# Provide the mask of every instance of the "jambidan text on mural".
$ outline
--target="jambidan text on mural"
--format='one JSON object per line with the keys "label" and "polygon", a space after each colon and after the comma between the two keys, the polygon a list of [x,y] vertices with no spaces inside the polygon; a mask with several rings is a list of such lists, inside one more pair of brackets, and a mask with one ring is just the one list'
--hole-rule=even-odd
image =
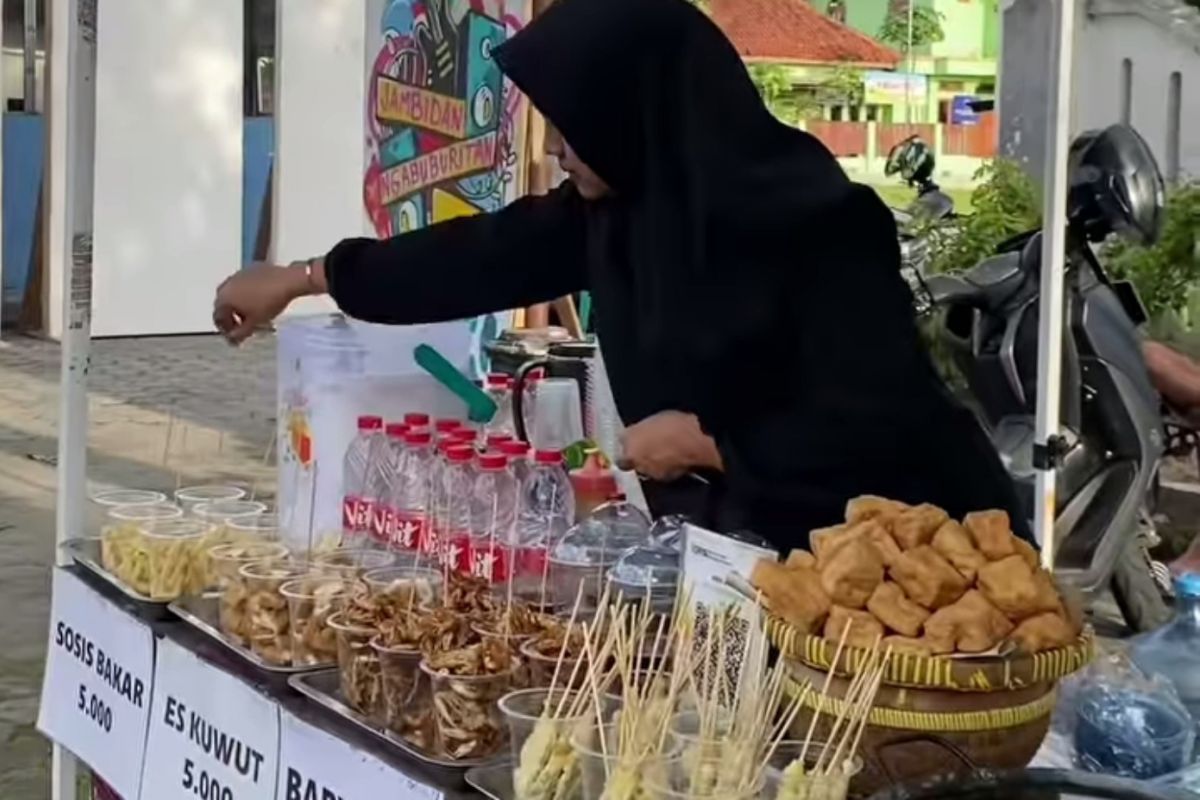
{"label": "jambidan text on mural", "polygon": [[404,84],[385,76],[377,76],[377,87],[376,116],[380,121],[391,124],[410,124],[457,138],[463,138],[466,134],[466,104],[463,100]]}
{"label": "jambidan text on mural", "polygon": [[380,176],[380,198],[384,206],[396,202],[419,190],[441,182],[488,170],[494,166],[497,146],[497,134],[493,132],[476,138],[454,143],[431,153],[409,160],[383,172]]}

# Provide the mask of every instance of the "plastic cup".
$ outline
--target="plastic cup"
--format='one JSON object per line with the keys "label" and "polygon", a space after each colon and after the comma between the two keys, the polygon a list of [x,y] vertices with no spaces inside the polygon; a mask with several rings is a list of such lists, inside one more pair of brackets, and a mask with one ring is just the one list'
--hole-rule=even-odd
{"label": "plastic cup", "polygon": [[441,573],[435,570],[408,566],[388,566],[370,570],[361,577],[372,595],[384,597],[398,609],[435,607],[441,601],[443,577]]}
{"label": "plastic cup", "polygon": [[395,557],[390,552],[361,548],[341,549],[317,555],[314,559],[314,565],[321,570],[330,572],[352,580],[360,578],[367,572],[392,565]]}
{"label": "plastic cup", "polygon": [[507,728],[497,702],[512,689],[515,678],[516,665],[507,671],[499,674],[460,676],[444,674],[433,670],[424,659],[419,667],[430,679],[434,716],[435,741],[438,751],[455,760],[490,758],[503,750],[507,742]]}
{"label": "plastic cup", "polygon": [[353,709],[383,724],[386,710],[382,701],[382,685],[380,661],[371,642],[378,633],[377,628],[353,623],[346,620],[343,614],[339,613],[329,618],[328,624],[336,633],[337,659],[340,687],[343,698]]}
{"label": "plastic cup", "polygon": [[[571,743],[578,758],[581,775],[581,797],[585,800],[600,800],[604,798],[633,798],[643,794],[639,787],[644,787],[649,779],[661,775],[663,782],[669,781],[668,771],[672,763],[678,760],[678,746],[669,732],[664,742],[664,748],[661,752],[635,757],[627,753],[643,751],[640,747],[625,746],[626,754],[621,754],[617,722],[606,722],[600,725],[582,724],[574,729]],[[612,790],[605,793],[611,782]]]}
{"label": "plastic cup", "polygon": [[291,643],[291,662],[293,666],[314,666],[335,664],[337,659],[336,633],[328,624],[329,617],[341,610],[342,601],[350,589],[350,584],[339,577],[310,574],[304,577],[291,580],[281,586],[279,591],[288,602]]}
{"label": "plastic cup", "polygon": [[144,593],[151,599],[157,601],[172,601],[184,595],[197,593],[203,589],[202,547],[212,527],[203,521],[180,518],[149,521],[138,528],[148,572],[148,590]]}
{"label": "plastic cup", "polygon": [[[579,761],[572,744],[572,737],[576,727],[595,722],[595,705],[588,693],[555,689],[534,688],[511,692],[499,700],[499,708],[507,724],[509,742],[512,755],[514,800],[543,800],[547,797],[578,797],[581,783]],[[602,711],[610,710],[617,702],[615,698],[605,698]],[[569,714],[570,710],[580,707],[579,713]],[[566,716],[558,716],[559,708]]]}
{"label": "plastic cup", "polygon": [[240,644],[247,644],[249,635],[247,628],[249,618],[246,609],[249,593],[239,573],[242,567],[249,563],[260,562],[278,563],[288,561],[288,551],[282,544],[264,542],[247,544],[237,543],[216,545],[208,550],[208,558],[215,585],[220,594],[218,604],[218,622],[220,630],[232,640]]}
{"label": "plastic cup", "polygon": [[204,521],[212,527],[204,545],[201,565],[204,588],[215,586],[215,578],[207,555],[210,548],[216,545],[244,541],[254,541],[253,537],[240,537],[231,524],[236,520],[248,521],[260,515],[266,508],[264,503],[240,500],[227,500],[199,504],[192,507],[188,516]]}
{"label": "plastic cup", "polygon": [[266,540],[271,541],[279,539],[279,522],[277,514],[265,511],[260,514],[229,519],[228,526],[233,537],[239,540]]}
{"label": "plastic cup", "polygon": [[[862,770],[864,765],[863,759],[857,755],[850,759],[843,758],[839,769],[826,770],[829,774],[813,774],[825,747],[824,742],[810,742],[806,752],[802,740],[784,740],[779,743],[768,760],[764,776],[764,786],[773,790],[769,796],[773,797],[781,792],[786,792],[788,797],[804,797],[822,800],[846,800],[851,782]],[[804,770],[796,767],[789,770],[792,764],[797,762],[805,751]],[[832,759],[832,752],[826,755],[827,761]]]}
{"label": "plastic cup", "polygon": [[553,655],[546,655],[536,648],[536,640],[530,639],[521,644],[519,652],[528,669],[528,682],[531,689],[550,689],[557,668],[558,672],[556,688],[586,689],[588,679],[588,668],[582,655],[564,655],[559,667],[560,648],[555,648]]}
{"label": "plastic cup", "polygon": [[401,738],[425,752],[433,752],[436,746],[429,680],[420,667],[423,656],[420,651],[410,647],[395,647],[385,646],[377,635],[370,643],[379,661],[382,684],[383,709],[381,716],[386,727]]}
{"label": "plastic cup", "polygon": [[118,489],[100,492],[91,496],[91,500],[98,505],[106,507],[136,506],[162,504],[168,502],[165,494],[157,491]]}
{"label": "plastic cup", "polygon": [[193,507],[200,504],[220,501],[239,500],[246,496],[246,491],[241,487],[223,484],[184,487],[175,491],[174,498],[186,511],[190,512]]}
{"label": "plastic cup", "polygon": [[149,504],[112,507],[107,513],[107,522],[102,529],[100,538],[101,564],[107,571],[118,578],[135,591],[143,595],[149,595],[150,584],[147,560],[139,528],[146,523],[162,520],[175,519],[182,517],[182,509],[172,504]]}
{"label": "plastic cup", "polygon": [[265,662],[279,666],[290,666],[292,662],[290,626],[290,615],[287,601],[280,590],[285,583],[308,574],[311,568],[307,565],[288,562],[255,561],[245,564],[239,570],[239,576],[247,594],[245,606],[247,621],[244,628],[245,637],[254,653]]}
{"label": "plastic cup", "polygon": [[695,711],[680,711],[673,716],[670,723],[670,729],[680,744],[682,757],[685,762],[693,762],[699,759],[719,758],[728,753],[730,745],[728,737],[733,721],[723,714],[717,719],[708,722],[709,730],[702,730],[702,717]]}
{"label": "plastic cup", "polygon": [[[743,760],[719,756],[694,760],[684,757],[663,763],[662,768],[644,771],[643,790],[646,797],[655,800],[752,800],[759,796],[763,784],[761,776],[752,774],[758,764],[749,753]],[[799,797],[826,800],[825,795],[800,793]]]}

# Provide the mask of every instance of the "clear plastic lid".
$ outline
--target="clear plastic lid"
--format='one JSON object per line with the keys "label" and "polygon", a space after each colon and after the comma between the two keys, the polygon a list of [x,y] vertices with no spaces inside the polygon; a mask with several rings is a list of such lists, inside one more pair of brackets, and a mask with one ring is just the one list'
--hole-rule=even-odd
{"label": "clear plastic lid", "polygon": [[684,527],[689,523],[689,519],[684,515],[679,514],[675,515],[665,515],[655,520],[650,531],[650,537],[657,544],[663,547],[671,549],[677,553],[682,552]]}
{"label": "clear plastic lid", "polygon": [[679,552],[655,543],[630,548],[621,554],[609,572],[614,588],[618,588],[627,596],[642,596],[649,594],[654,596],[673,595],[679,579],[681,556]]}
{"label": "clear plastic lid", "polygon": [[552,563],[575,566],[595,566],[610,565],[617,561],[622,553],[632,547],[649,543],[647,534],[630,525],[614,525],[592,518],[588,518],[567,530],[560,540],[552,547],[549,558]]}
{"label": "clear plastic lid", "polygon": [[629,502],[621,500],[604,503],[591,512],[590,518],[608,525],[612,528],[618,538],[629,540],[631,546],[642,543],[650,538],[651,520],[640,508]]}
{"label": "clear plastic lid", "polygon": [[246,490],[240,487],[232,485],[201,485],[177,489],[174,494],[175,500],[182,504],[189,505],[222,501],[239,500],[246,496]]}
{"label": "clear plastic lid", "polygon": [[197,518],[215,523],[227,523],[235,520],[257,517],[265,512],[267,505],[258,501],[238,500],[217,501],[198,504],[191,509],[191,514]]}
{"label": "clear plastic lid", "polygon": [[165,494],[157,491],[141,490],[118,489],[99,492],[91,496],[91,500],[95,503],[102,506],[111,507],[153,505],[166,503],[167,499]]}

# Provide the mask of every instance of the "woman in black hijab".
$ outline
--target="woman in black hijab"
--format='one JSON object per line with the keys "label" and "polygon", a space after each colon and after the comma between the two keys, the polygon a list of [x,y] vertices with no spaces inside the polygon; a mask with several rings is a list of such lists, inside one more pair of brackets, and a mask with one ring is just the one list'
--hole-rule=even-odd
{"label": "woman in black hijab", "polygon": [[497,213],[448,221],[383,241],[351,238],[323,257],[282,268],[259,266],[230,277],[218,290],[213,320],[233,342],[243,339],[300,295],[328,291],[348,315],[373,322],[404,324],[450,319],[540,302],[583,289],[591,290],[611,383],[627,429],[626,456],[639,471],[667,480],[686,472],[720,472],[719,502],[703,522],[721,529],[749,528],[784,548],[806,545],[808,530],[840,521],[846,501],[863,493],[938,504],[957,517],[975,509],[1007,508],[1021,528],[1013,487],[972,414],[951,401],[920,343],[902,277],[893,217],[871,189],[852,183],[820,142],[777,121],[764,106],[734,48],[706,16],[683,0],[560,0],[494,53],[498,64],[556,129],[547,150],[558,157],[571,180],[547,196],[522,198]]}

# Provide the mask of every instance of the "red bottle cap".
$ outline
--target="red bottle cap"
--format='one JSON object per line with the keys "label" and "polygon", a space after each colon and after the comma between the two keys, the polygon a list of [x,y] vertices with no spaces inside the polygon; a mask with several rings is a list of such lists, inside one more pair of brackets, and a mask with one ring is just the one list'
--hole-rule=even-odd
{"label": "red bottle cap", "polygon": [[474,454],[473,449],[467,446],[455,445],[448,448],[446,452],[447,458],[451,463],[469,463]]}
{"label": "red bottle cap", "polygon": [[357,423],[358,430],[362,431],[377,430],[381,429],[383,425],[382,417],[371,415],[358,416]]}
{"label": "red bottle cap", "polygon": [[446,433],[458,429],[462,427],[462,422],[456,419],[447,419],[439,419],[435,421],[435,429],[440,433]]}
{"label": "red bottle cap", "polygon": [[404,436],[405,444],[418,446],[431,444],[432,439],[432,434],[426,429],[415,430],[411,429]]}
{"label": "red bottle cap", "polygon": [[408,431],[409,427],[407,424],[400,422],[389,422],[385,427],[385,432],[388,437],[393,438],[402,439]]}
{"label": "red bottle cap", "polygon": [[511,457],[526,457],[530,449],[530,445],[523,441],[511,439],[501,442],[496,448],[505,455]]}
{"label": "red bottle cap", "polygon": [[462,427],[449,432],[446,438],[464,443],[473,443],[476,438],[476,433],[473,429]]}
{"label": "red bottle cap", "polygon": [[430,419],[428,414],[414,412],[405,414],[403,419],[404,423],[412,427],[428,427]]}
{"label": "red bottle cap", "polygon": [[562,463],[562,455],[561,451],[555,450],[537,450],[535,453],[535,463],[542,464],[558,465]]}
{"label": "red bottle cap", "polygon": [[585,467],[570,472],[569,477],[573,488],[577,493],[590,494],[605,498],[609,498],[615,493],[619,491],[615,474],[610,470],[585,466]]}
{"label": "red bottle cap", "polygon": [[487,446],[499,449],[502,444],[513,439],[513,436],[509,434],[489,434],[486,439]]}
{"label": "red bottle cap", "polygon": [[480,456],[479,461],[480,467],[485,470],[503,470],[507,465],[507,456],[501,453],[488,453]]}
{"label": "red bottle cap", "polygon": [[488,387],[506,387],[511,385],[513,381],[512,377],[504,373],[490,373],[485,380]]}

